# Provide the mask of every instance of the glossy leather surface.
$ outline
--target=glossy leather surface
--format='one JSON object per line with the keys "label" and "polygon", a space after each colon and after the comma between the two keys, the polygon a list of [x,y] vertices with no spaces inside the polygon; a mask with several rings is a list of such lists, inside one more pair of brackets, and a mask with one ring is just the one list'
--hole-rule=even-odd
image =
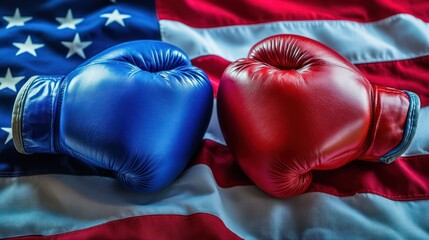
{"label": "glossy leather surface", "polygon": [[[30,86],[29,92],[40,93],[26,99],[25,105],[31,106],[22,117],[22,135],[25,143],[31,141],[33,145],[24,144],[25,152],[30,153],[42,152],[61,153],[72,156],[89,164],[114,171],[120,183],[127,188],[144,192],[159,190],[174,180],[181,172],[190,160],[198,147],[209,122],[213,101],[213,93],[211,85],[204,72],[192,66],[187,56],[179,49],[169,44],[155,41],[134,41],[113,47],[94,57],[63,78],[38,77],[41,84]],[[52,118],[40,129],[29,120],[34,115],[44,115],[45,118]],[[54,137],[37,138],[32,132],[46,131],[45,135]],[[52,115],[45,112],[37,112],[42,108],[52,108]],[[54,145],[48,148],[48,141]],[[51,84],[55,80],[59,83]]]}
{"label": "glossy leather surface", "polygon": [[331,49],[313,40],[295,35],[278,35],[266,39],[256,44],[251,50],[248,58],[236,60],[225,70],[220,83],[218,95],[218,115],[222,132],[228,145],[246,174],[263,190],[276,197],[290,197],[304,192],[311,182],[312,176],[311,171],[338,168],[351,161],[356,159],[368,149],[366,157],[377,159],[391,150],[401,141],[405,129],[410,101],[407,94],[396,90],[387,96],[383,93],[377,95],[378,99],[374,100],[374,94],[379,93],[381,88],[374,89],[357,68]]}

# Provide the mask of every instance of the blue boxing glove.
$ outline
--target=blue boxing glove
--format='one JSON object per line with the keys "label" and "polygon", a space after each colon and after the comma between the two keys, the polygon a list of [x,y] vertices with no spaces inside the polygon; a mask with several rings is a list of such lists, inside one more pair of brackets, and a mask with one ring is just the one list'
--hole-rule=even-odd
{"label": "blue boxing glove", "polygon": [[65,154],[91,165],[113,171],[118,181],[127,188],[143,192],[151,192],[161,189],[173,181],[183,170],[199,146],[209,122],[213,103],[213,90],[205,73],[192,65],[185,53],[176,47],[163,42],[143,40],[120,44],[105,51],[90,59],[66,76],[34,76],[20,90],[14,105],[12,120],[13,141],[16,149],[21,153],[58,153]]}

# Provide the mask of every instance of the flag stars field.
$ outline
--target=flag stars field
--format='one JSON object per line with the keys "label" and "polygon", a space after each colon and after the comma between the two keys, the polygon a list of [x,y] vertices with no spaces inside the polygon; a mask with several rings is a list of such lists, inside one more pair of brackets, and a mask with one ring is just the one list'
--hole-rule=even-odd
{"label": "flag stars field", "polygon": [[56,20],[61,24],[56,28],[61,29],[65,29],[67,28],[72,29],[76,29],[76,25],[82,22],[83,20],[83,18],[74,18],[73,15],[71,8],[70,10],[69,8],[65,17],[57,17]]}
{"label": "flag stars field", "polygon": [[11,68],[7,68],[6,74],[5,77],[0,77],[0,90],[8,88],[13,91],[15,92],[17,91],[16,86],[17,83],[24,79],[24,77],[22,76],[13,77],[10,69]]}
{"label": "flag stars field", "polygon": [[21,14],[19,8],[16,8],[13,16],[5,16],[2,18],[8,22],[8,24],[6,27],[6,29],[18,26],[24,26],[26,22],[31,20],[33,18],[31,17],[25,17],[21,16]]}
{"label": "flag stars field", "polygon": [[[68,49],[68,51],[64,58],[69,58],[76,55],[84,59],[86,59],[85,49],[93,43],[92,41],[82,41],[79,33],[76,33],[72,41],[61,41],[61,44]],[[38,50],[47,46],[42,42],[34,42],[30,34],[27,36],[24,42],[20,42],[19,40],[12,42],[12,45],[17,48],[15,55],[16,56],[22,55],[26,53],[35,57],[38,57]],[[78,18],[73,15],[73,10],[69,8],[65,15],[58,15],[54,18],[58,24],[55,28],[59,30],[66,29],[76,30],[78,25],[84,21],[84,18]],[[18,27],[28,27],[28,22],[34,20],[33,16],[22,15],[19,8],[15,8],[13,15],[4,16],[2,17],[6,23],[4,28],[7,29]],[[14,76],[10,68],[7,68],[5,75],[0,76],[0,91],[8,89],[16,93],[17,91],[17,84],[21,81],[25,79],[25,76]],[[115,9],[111,12],[104,13],[98,16],[105,19],[104,26],[108,26],[116,23],[124,27],[127,25],[125,20],[131,18],[131,15],[121,13],[118,9]],[[12,139],[12,132],[11,128],[5,127],[0,127],[2,133],[6,132],[7,136],[4,141],[1,138],[0,141],[7,145]],[[113,3],[117,2],[114,0],[109,0]]]}
{"label": "flag stars field", "polygon": [[34,56],[37,56],[36,49],[38,49],[44,47],[44,44],[33,43],[30,35],[28,35],[26,40],[24,43],[14,42],[13,45],[19,49],[16,54],[17,55],[19,55],[24,53],[28,53]]}
{"label": "flag stars field", "polygon": [[[45,43],[33,40],[31,35],[27,35],[25,41],[21,41],[17,39],[10,44],[18,49],[15,54],[16,56],[28,54],[39,58],[38,52],[41,48],[46,47]],[[75,33],[73,40],[69,41],[60,41],[61,44],[68,49],[68,51],[64,58],[69,58],[76,55],[84,59],[86,59],[85,49],[89,47],[94,41],[82,41],[79,33]],[[28,26],[29,21],[34,20],[33,16],[26,14],[22,14],[20,8],[15,8],[13,14],[2,16],[5,23],[4,27],[5,29],[29,27],[32,23]],[[76,30],[78,25],[83,23],[84,18],[75,17],[71,8],[68,8],[64,16],[59,14],[54,19],[58,23],[56,27],[57,30],[67,29]],[[99,17],[105,27],[116,23],[124,27],[127,25],[125,20],[132,17],[131,15],[122,13],[117,9],[112,10],[114,11],[102,13]],[[16,93],[18,89],[17,84],[27,78],[24,76],[18,76],[14,75],[9,67],[6,70],[5,75],[0,75],[0,91],[8,89]],[[0,142],[7,144],[12,140],[12,130],[8,127],[0,127],[0,135],[3,136],[5,132],[7,135],[4,140],[0,138]],[[114,4],[118,1],[112,0],[108,0]],[[105,23],[102,19],[105,19]]]}
{"label": "flag stars field", "polygon": [[121,25],[121,26],[125,26],[124,19],[131,18],[131,16],[127,14],[122,14],[117,10],[119,9],[115,9],[112,13],[107,13],[100,15],[100,17],[105,18],[107,18],[105,25],[106,26],[110,25],[110,24],[115,22]]}
{"label": "flag stars field", "polygon": [[76,54],[83,58],[84,59],[86,58],[85,54],[83,50],[93,43],[91,42],[93,41],[81,41],[80,36],[78,33],[76,33],[72,42],[64,41],[61,42],[64,46],[68,48],[69,50],[67,54],[66,58],[68,58]]}
{"label": "flag stars field", "polygon": [[[66,59],[76,54],[85,60],[86,57],[84,49],[91,45],[93,41],[81,41],[79,33],[76,33],[72,41],[61,41],[62,45],[68,48]],[[17,56],[26,53],[31,55],[37,57],[37,50],[46,46],[42,43],[35,43],[29,34],[24,42],[14,42],[12,43],[18,50],[15,55]],[[81,24],[84,20],[84,18],[75,18],[72,9],[69,8],[65,16],[63,17],[56,17],[55,19],[59,24],[56,29],[69,29],[76,30],[78,24]],[[121,13],[118,9],[114,9],[112,12],[99,15],[100,18],[106,18],[104,25],[105,26],[116,23],[124,27],[126,26],[126,22],[124,20],[133,17],[130,15]],[[16,8],[13,16],[4,16],[3,19],[8,23],[6,29],[14,27],[23,27],[29,21],[34,18],[31,16],[22,16],[19,8]],[[117,1],[111,0],[114,4]],[[12,89],[11,85],[6,85]],[[10,74],[6,78],[11,76]],[[1,85],[0,89],[2,89]]]}

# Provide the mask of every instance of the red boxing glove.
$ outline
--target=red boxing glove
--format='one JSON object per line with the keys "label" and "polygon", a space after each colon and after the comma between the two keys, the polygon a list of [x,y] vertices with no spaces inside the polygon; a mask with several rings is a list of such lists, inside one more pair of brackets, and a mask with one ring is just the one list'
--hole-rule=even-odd
{"label": "red boxing glove", "polygon": [[322,170],[338,168],[356,159],[387,163],[392,162],[407,149],[415,133],[420,105],[418,96],[413,93],[385,87],[371,85],[368,81],[353,64],[328,47],[311,39],[294,35],[277,35],[265,39],[253,46],[247,58],[237,60],[229,65],[222,76],[218,93],[218,114],[220,126],[226,142],[243,170],[261,189],[275,197],[289,197],[303,193],[309,186],[312,180],[312,170]]}

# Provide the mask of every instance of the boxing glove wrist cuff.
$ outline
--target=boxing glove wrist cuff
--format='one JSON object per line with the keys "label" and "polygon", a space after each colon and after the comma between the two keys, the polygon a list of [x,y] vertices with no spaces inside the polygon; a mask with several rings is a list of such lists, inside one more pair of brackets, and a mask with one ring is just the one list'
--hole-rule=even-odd
{"label": "boxing glove wrist cuff", "polygon": [[392,162],[403,154],[409,146],[414,136],[416,131],[420,106],[420,101],[418,96],[411,92],[376,86],[374,86],[374,112],[373,127],[369,146],[360,159],[385,163],[390,163]]}
{"label": "boxing glove wrist cuff", "polygon": [[55,129],[54,124],[56,105],[56,100],[61,80],[64,76],[32,76],[24,85],[20,90],[15,100],[12,115],[12,132],[14,145],[18,152],[25,154],[36,153],[55,153],[54,143]]}
{"label": "boxing glove wrist cuff", "polygon": [[384,163],[389,163],[393,161],[397,158],[401,156],[408,148],[414,137],[416,130],[417,126],[420,107],[420,102],[419,97],[415,94],[411,92],[406,91],[409,97],[410,101],[410,105],[408,110],[406,122],[403,136],[401,141],[396,147],[380,158],[380,161]]}

